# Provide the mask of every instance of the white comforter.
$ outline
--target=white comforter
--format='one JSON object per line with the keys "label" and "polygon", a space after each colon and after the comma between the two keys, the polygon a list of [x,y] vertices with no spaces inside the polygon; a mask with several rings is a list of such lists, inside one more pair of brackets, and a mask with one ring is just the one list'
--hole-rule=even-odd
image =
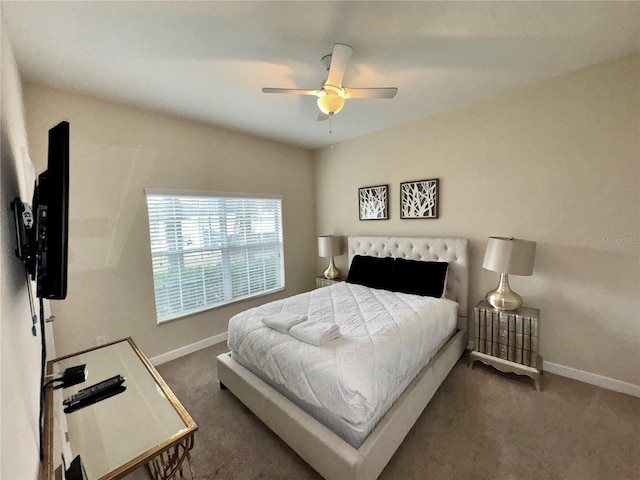
{"label": "white comforter", "polygon": [[[230,318],[227,345],[273,384],[285,389],[302,402],[327,411],[353,425],[370,422],[373,417],[380,417],[399,396],[456,328],[457,304],[451,300],[398,293],[343,282],[250,309]],[[305,343],[265,326],[260,319],[262,315],[272,314],[282,311],[307,315],[310,320],[334,322],[340,327],[341,337],[319,347]]]}

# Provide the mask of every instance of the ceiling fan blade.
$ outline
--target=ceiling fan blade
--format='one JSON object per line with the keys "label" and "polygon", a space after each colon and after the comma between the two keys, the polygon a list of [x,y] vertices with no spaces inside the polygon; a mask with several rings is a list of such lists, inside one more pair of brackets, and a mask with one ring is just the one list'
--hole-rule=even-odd
{"label": "ceiling fan blade", "polygon": [[341,87],[345,71],[354,49],[350,46],[345,44],[335,43],[332,54],[328,77],[326,83],[337,87]]}
{"label": "ceiling fan blade", "polygon": [[280,93],[291,94],[306,95],[310,95],[317,96],[321,90],[290,89],[265,87],[261,89],[263,93]]}
{"label": "ceiling fan blade", "polygon": [[376,88],[355,88],[343,87],[345,92],[345,99],[362,98],[394,98],[398,91],[398,88],[394,87]]}
{"label": "ceiling fan blade", "polygon": [[329,119],[329,115],[324,113],[325,112],[319,112],[317,119],[317,121],[323,121]]}

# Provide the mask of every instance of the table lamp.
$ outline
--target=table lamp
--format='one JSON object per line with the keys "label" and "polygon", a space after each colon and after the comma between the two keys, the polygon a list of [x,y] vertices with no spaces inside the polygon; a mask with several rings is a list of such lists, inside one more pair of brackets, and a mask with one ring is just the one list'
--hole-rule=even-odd
{"label": "table lamp", "polygon": [[333,257],[343,253],[343,246],[342,237],[328,235],[330,236],[318,236],[318,249],[320,257],[330,257],[329,267],[323,273],[325,278],[333,280],[339,278],[341,271],[335,266]]}
{"label": "table lamp", "polygon": [[502,237],[489,237],[483,262],[482,268],[500,273],[500,279],[498,287],[494,290],[487,293],[485,298],[490,305],[499,310],[517,310],[523,303],[522,297],[511,290],[508,280],[508,274],[527,276],[532,275],[536,244],[532,241]]}

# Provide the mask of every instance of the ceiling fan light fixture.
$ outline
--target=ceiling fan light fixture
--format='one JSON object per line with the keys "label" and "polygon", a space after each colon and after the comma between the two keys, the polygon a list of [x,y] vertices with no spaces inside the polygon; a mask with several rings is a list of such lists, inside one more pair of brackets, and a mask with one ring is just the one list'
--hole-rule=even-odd
{"label": "ceiling fan light fixture", "polygon": [[345,100],[344,95],[344,91],[342,88],[334,87],[330,85],[325,85],[319,94],[317,104],[320,110],[327,115],[332,115],[341,111],[344,106]]}
{"label": "ceiling fan light fixture", "polygon": [[331,116],[341,111],[346,99],[359,98],[394,98],[398,90],[396,87],[354,88],[343,86],[343,78],[353,52],[353,47],[340,43],[335,43],[331,54],[322,57],[321,62],[328,72],[326,79],[319,90],[311,89],[292,89],[265,87],[261,89],[265,93],[279,93],[316,96],[318,108],[321,112],[318,117],[319,121],[325,120]]}

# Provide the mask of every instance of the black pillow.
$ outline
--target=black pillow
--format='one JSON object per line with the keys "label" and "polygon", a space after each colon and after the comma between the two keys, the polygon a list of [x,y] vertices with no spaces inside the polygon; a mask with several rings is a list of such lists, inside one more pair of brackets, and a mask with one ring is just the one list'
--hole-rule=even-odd
{"label": "black pillow", "polygon": [[393,282],[392,289],[399,292],[439,298],[443,296],[448,268],[448,262],[419,261],[395,258],[393,268]]}
{"label": "black pillow", "polygon": [[373,288],[392,290],[392,273],[394,262],[393,258],[389,257],[376,257],[355,255],[352,260],[346,282],[357,284]]}

